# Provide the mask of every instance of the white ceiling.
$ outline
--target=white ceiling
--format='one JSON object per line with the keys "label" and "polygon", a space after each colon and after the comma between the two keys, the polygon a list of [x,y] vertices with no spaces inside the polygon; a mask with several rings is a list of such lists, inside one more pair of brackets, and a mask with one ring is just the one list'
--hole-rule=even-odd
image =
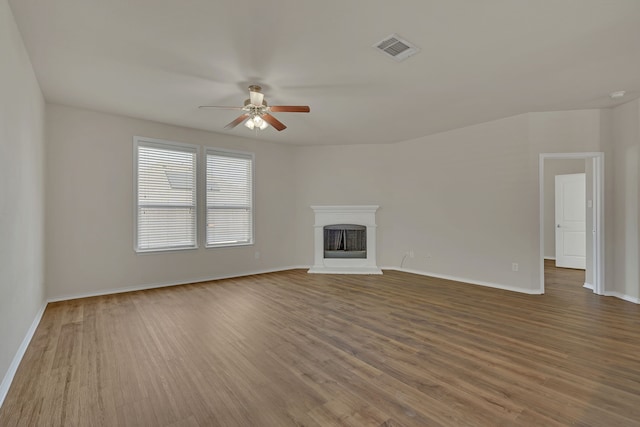
{"label": "white ceiling", "polygon": [[[246,0],[9,0],[47,101],[178,125],[292,144],[340,144],[396,142],[525,112],[608,107],[640,96],[640,0],[321,0]],[[197,109],[198,105],[243,105],[249,83],[261,84],[270,105],[310,105],[311,114],[274,113],[288,128],[280,133],[271,128],[256,134],[242,126],[227,131],[222,128],[238,115],[237,111]],[[370,47],[394,32],[420,47],[422,52],[398,64]],[[620,101],[612,101],[607,93],[625,89],[629,94]]]}

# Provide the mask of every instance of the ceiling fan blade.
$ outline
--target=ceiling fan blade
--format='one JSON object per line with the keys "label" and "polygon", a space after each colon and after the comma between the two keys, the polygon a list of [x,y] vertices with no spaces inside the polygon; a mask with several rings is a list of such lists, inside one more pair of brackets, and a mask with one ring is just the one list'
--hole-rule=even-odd
{"label": "ceiling fan blade", "polygon": [[225,129],[231,129],[235,127],[247,119],[250,116],[247,114],[242,114],[234,120],[225,126]]}
{"label": "ceiling fan blade", "polygon": [[256,106],[261,106],[263,105],[264,95],[263,93],[254,91],[250,91],[250,103]]}
{"label": "ceiling fan blade", "polygon": [[285,129],[286,127],[283,123],[278,120],[273,116],[269,114],[265,114],[261,116],[264,121],[265,121],[275,128],[276,130],[281,131]]}
{"label": "ceiling fan blade", "polygon": [[200,109],[223,109],[238,110],[242,110],[242,107],[221,106],[216,106],[205,105],[197,107]]}
{"label": "ceiling fan blade", "polygon": [[310,112],[310,107],[308,106],[273,106],[269,107],[272,112],[302,112],[306,113]]}

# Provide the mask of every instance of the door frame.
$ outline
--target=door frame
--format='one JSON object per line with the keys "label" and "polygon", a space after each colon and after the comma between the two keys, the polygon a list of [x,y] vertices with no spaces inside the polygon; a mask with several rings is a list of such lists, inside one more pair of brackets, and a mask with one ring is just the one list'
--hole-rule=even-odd
{"label": "door frame", "polygon": [[586,268],[591,269],[593,278],[593,292],[599,295],[605,295],[604,282],[604,183],[604,152],[579,152],[577,153],[540,153],[539,158],[539,231],[540,248],[539,255],[540,277],[540,293],[544,295],[544,228],[545,224],[544,217],[545,208],[544,179],[544,162],[548,159],[575,159],[592,160],[592,193],[587,195],[587,201],[590,197],[593,202],[592,211],[592,229],[586,231],[592,235],[591,256],[591,263],[587,264]]}

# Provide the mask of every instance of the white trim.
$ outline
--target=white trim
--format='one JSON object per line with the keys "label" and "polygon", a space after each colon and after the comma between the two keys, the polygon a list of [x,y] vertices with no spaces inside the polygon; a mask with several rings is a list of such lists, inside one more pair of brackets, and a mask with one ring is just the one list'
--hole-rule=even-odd
{"label": "white trim", "polygon": [[379,205],[310,205],[314,212],[320,212],[332,214],[355,213],[375,213],[379,207]]}
{"label": "white trim", "polygon": [[36,315],[22,342],[17,351],[0,385],[0,406],[1,408],[10,388],[12,382],[19,366],[38,326],[44,313],[47,303],[45,302]]}
{"label": "white trim", "polygon": [[197,283],[241,277],[262,274],[299,269],[310,268],[307,266],[289,266],[270,269],[259,270],[235,274],[201,277],[178,281],[152,283],[150,284],[128,286],[119,288],[107,289],[87,293],[69,294],[50,298],[47,302],[57,302],[75,299],[99,296],[138,291]]}
{"label": "white trim", "polygon": [[604,152],[579,152],[577,153],[539,153],[539,243],[540,293],[544,294],[544,178],[544,161],[548,159],[575,159],[592,160],[593,170],[593,225],[592,260],[591,269],[593,273],[593,292],[602,296],[607,294],[604,288],[604,167]]}
{"label": "white trim", "polygon": [[454,281],[469,284],[476,285],[498,289],[533,295],[538,295],[541,293],[536,289],[526,289],[489,282],[481,281],[453,276],[404,268],[396,267],[380,267],[384,270],[393,270],[408,273]]}
{"label": "white trim", "polygon": [[604,181],[605,177],[604,170],[604,152],[602,155],[594,158],[594,163],[593,186],[595,193],[595,198],[593,206],[594,222],[596,229],[593,244],[593,256],[596,269],[594,273],[594,292],[598,294],[605,294],[605,265],[604,261],[605,253],[605,227],[604,206],[605,202],[604,193]]}
{"label": "white trim", "polygon": [[543,154],[539,154],[539,233],[540,245],[539,249],[540,277],[541,284],[540,285],[540,293],[544,294],[544,222],[545,213],[544,200],[544,162],[545,158]]}
{"label": "white trim", "polygon": [[545,256],[544,259],[547,260],[551,260],[555,261],[557,259],[554,257],[549,257]]}
{"label": "white trim", "polygon": [[587,289],[593,290],[594,289],[594,285],[590,283],[584,282],[583,287]]}
{"label": "white trim", "polygon": [[640,298],[631,297],[631,296],[614,291],[608,291],[603,295],[608,296],[610,296],[618,298],[631,303],[640,304]]}

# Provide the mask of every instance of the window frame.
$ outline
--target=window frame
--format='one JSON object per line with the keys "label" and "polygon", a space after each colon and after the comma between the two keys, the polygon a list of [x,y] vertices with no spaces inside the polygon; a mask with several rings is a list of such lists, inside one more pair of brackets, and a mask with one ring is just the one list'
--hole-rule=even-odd
{"label": "window frame", "polygon": [[[200,238],[199,233],[200,211],[200,165],[201,150],[199,145],[178,142],[152,138],[134,136],[133,141],[133,217],[133,246],[134,252],[141,254],[165,252],[179,252],[199,249]],[[139,169],[139,146],[193,153],[195,155],[194,164],[194,195],[194,246],[157,248],[145,249],[139,247],[139,201],[138,197],[139,185],[138,173]]]}
{"label": "window frame", "polygon": [[[255,153],[235,150],[222,149],[211,147],[206,147],[204,151],[203,160],[204,163],[203,172],[204,177],[203,182],[203,189],[202,193],[204,214],[203,215],[203,234],[204,248],[211,249],[228,247],[255,246],[255,175]],[[213,244],[209,244],[207,236],[208,230],[207,220],[208,216],[207,191],[208,187],[207,177],[208,171],[208,156],[211,154],[250,160],[251,172],[251,181],[250,185],[251,191],[250,215],[251,221],[250,238],[248,242]]]}

